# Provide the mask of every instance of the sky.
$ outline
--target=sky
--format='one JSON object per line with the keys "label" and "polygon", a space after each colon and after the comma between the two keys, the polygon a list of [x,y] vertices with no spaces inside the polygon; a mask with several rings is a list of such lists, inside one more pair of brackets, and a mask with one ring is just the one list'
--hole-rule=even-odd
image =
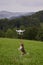
{"label": "sky", "polygon": [[41,10],[43,10],[43,0],[0,0],[0,11],[4,11],[17,12],[35,12]]}

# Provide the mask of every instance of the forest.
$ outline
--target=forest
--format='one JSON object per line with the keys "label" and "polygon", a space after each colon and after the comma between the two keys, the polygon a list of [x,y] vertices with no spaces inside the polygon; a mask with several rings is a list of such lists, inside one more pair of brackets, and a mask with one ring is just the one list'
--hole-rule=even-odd
{"label": "forest", "polygon": [[0,19],[0,37],[7,38],[19,38],[20,40],[21,36],[17,34],[16,30],[19,29],[25,30],[24,34],[22,36],[23,39],[34,40],[36,40],[43,41],[43,11],[39,11],[37,12],[36,12],[33,14],[29,16],[22,16],[19,18],[10,19],[4,18],[6,19]]}

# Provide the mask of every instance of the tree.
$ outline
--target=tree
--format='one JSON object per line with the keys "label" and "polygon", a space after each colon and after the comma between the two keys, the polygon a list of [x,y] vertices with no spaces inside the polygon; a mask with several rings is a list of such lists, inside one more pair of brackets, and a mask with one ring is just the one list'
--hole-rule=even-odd
{"label": "tree", "polygon": [[1,30],[0,31],[0,37],[5,37],[5,32]]}
{"label": "tree", "polygon": [[37,27],[30,27],[27,29],[26,30],[24,33],[24,38],[32,40],[34,39],[34,41],[37,34],[37,30],[38,31]]}
{"label": "tree", "polygon": [[15,29],[8,29],[6,32],[6,33],[5,37],[12,38],[17,38],[17,33]]}
{"label": "tree", "polygon": [[13,38],[13,34],[14,34],[12,30],[10,29],[9,28],[6,32],[6,35],[5,36],[9,38]]}
{"label": "tree", "polygon": [[43,41],[43,29],[39,28],[41,29],[39,30],[37,35],[36,38],[38,40],[39,40]]}

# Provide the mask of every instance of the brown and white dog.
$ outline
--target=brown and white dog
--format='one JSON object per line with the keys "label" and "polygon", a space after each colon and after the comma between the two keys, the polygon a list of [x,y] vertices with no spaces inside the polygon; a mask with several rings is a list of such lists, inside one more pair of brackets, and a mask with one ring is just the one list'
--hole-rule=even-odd
{"label": "brown and white dog", "polygon": [[24,47],[23,43],[22,45],[21,43],[20,46],[19,50],[20,50],[22,55],[26,54]]}

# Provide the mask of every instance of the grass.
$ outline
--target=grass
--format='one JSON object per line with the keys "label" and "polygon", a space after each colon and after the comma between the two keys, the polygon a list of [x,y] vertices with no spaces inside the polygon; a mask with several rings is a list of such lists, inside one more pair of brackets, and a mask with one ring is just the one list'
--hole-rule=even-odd
{"label": "grass", "polygon": [[38,41],[24,40],[23,40],[26,52],[27,52],[27,54],[23,56],[21,56],[20,51],[18,49],[20,45],[20,39],[10,39],[4,38],[0,38],[0,65],[43,65],[43,42]]}

